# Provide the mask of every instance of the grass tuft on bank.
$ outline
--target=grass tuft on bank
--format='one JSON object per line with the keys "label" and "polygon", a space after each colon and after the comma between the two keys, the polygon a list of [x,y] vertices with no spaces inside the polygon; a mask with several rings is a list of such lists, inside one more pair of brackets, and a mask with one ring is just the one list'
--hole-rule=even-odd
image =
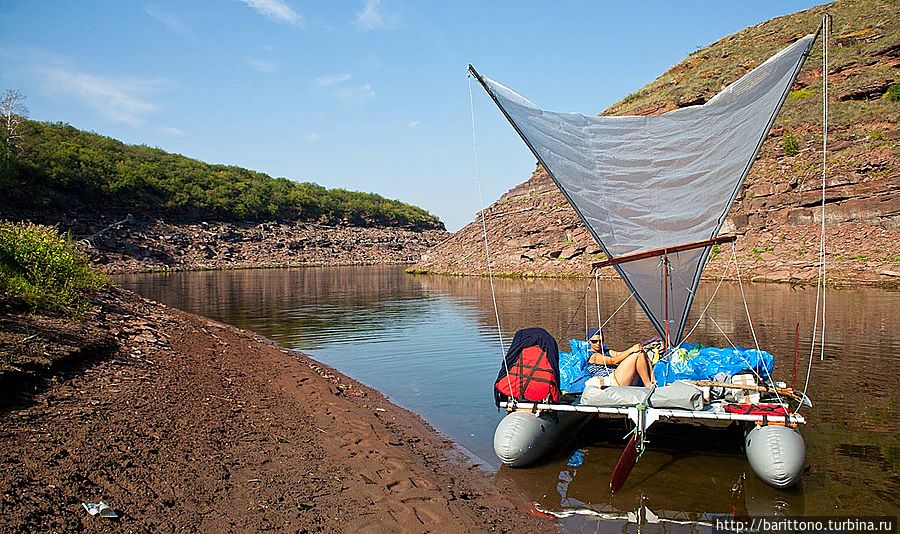
{"label": "grass tuft on bank", "polygon": [[0,223],[0,309],[56,313],[72,317],[80,317],[90,308],[89,295],[106,284],[106,277],[93,271],[84,255],[77,251],[70,235],[60,235],[55,228],[29,224]]}

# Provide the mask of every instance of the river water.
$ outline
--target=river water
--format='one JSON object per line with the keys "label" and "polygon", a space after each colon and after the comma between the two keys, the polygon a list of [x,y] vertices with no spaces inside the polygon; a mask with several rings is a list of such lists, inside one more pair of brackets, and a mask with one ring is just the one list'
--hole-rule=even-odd
{"label": "river water", "polygon": [[[892,374],[900,368],[900,292],[866,288],[828,290],[825,359],[813,358],[808,392],[815,406],[803,412],[809,423],[801,430],[806,442],[809,468],[799,485],[785,492],[771,488],[758,481],[741,451],[740,435],[688,426],[654,425],[650,445],[619,494],[609,495],[609,478],[623,447],[624,425],[597,424],[588,426],[543,464],[525,469],[501,468],[492,451],[492,432],[503,415],[494,407],[491,391],[502,357],[491,289],[488,279],[406,275],[400,267],[344,267],[127,275],[115,281],[154,300],[259,333],[288,348],[299,350],[386,394],[392,401],[417,413],[530,502],[562,516],[561,525],[569,532],[623,532],[654,524],[666,531],[694,531],[716,514],[759,515],[897,515],[900,504],[900,450],[897,403],[900,381]],[[698,324],[689,341],[718,346],[754,345],[744,305],[745,299],[759,345],[776,356],[775,378],[794,383],[796,327],[800,330],[797,385],[804,387],[816,300],[816,288],[794,288],[784,285],[745,285],[743,298],[738,284],[723,284],[710,302],[717,284],[705,283],[700,286],[688,327]],[[568,350],[568,339],[583,337],[586,323],[596,325],[596,295],[585,280],[494,280],[494,287],[504,343],[520,328],[541,326],[556,336],[562,350]],[[600,283],[600,304],[604,319],[618,309],[603,332],[617,350],[655,335],[623,283],[612,281]],[[575,449],[585,450],[583,465],[569,468],[566,461]]]}

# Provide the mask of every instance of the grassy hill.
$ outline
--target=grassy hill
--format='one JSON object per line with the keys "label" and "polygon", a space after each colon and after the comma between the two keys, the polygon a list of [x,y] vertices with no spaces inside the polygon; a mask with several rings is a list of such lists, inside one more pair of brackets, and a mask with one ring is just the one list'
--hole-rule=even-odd
{"label": "grassy hill", "polygon": [[[900,96],[900,76],[897,72],[900,54],[900,15],[897,2],[888,0],[856,0],[835,2],[762,23],[725,37],[707,47],[696,51],[646,86],[626,96],[605,110],[601,115],[640,115],[657,114],[684,106],[702,104],[730,83],[754,68],[778,50],[802,36],[816,31],[825,13],[832,14],[833,28],[829,37],[829,124],[836,128],[890,118],[897,120]],[[821,35],[813,50],[778,119],[778,123],[787,129],[821,121],[822,59]]]}
{"label": "grassy hill", "polygon": [[234,166],[214,165],[147,146],[135,146],[64,124],[28,121],[23,130],[26,134],[10,165],[0,166],[0,192],[7,200],[0,208],[0,217],[8,217],[12,214],[47,213],[133,213],[183,221],[309,221],[363,226],[444,229],[437,217],[420,208],[375,194],[325,188],[313,183],[299,183]]}

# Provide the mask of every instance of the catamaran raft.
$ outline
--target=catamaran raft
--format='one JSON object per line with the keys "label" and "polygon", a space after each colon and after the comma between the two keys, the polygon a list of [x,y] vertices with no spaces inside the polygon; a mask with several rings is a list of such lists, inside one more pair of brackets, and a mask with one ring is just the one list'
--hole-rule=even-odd
{"label": "catamaran raft", "polygon": [[[772,379],[773,356],[759,349],[752,327],[755,349],[728,348],[704,355],[703,350],[685,342],[687,320],[702,273],[713,246],[734,243],[734,236],[719,236],[727,215],[819,32],[798,39],[704,103],[653,116],[592,116],[544,111],[501,84],[469,69],[569,201],[609,260],[593,266],[614,268],[663,341],[653,372],[656,384],[648,388],[625,386],[597,387],[589,381],[578,390],[560,379],[560,358],[554,337],[540,328],[516,332],[495,385],[496,405],[509,411],[496,430],[493,447],[503,464],[517,467],[530,464],[546,454],[563,436],[591,416],[627,418],[635,430],[613,474],[611,490],[618,490],[646,445],[646,430],[658,420],[746,426],[745,449],[752,468],[761,479],[778,488],[796,483],[805,465],[805,445],[797,428],[806,422],[798,409],[812,404],[806,395]],[[587,356],[573,342],[573,353],[564,353],[563,366],[583,366]],[[823,260],[819,279],[824,280]]]}

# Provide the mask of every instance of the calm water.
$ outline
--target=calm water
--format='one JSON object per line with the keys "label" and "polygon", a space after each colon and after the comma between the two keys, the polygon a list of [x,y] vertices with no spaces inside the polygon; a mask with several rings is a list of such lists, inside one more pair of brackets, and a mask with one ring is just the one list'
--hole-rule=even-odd
{"label": "calm water", "polygon": [[[740,449],[740,436],[692,427],[654,425],[650,448],[634,469],[623,491],[611,498],[608,489],[610,475],[623,446],[624,425],[590,425],[546,463],[529,469],[500,468],[491,448],[494,428],[502,416],[493,405],[491,390],[502,356],[488,280],[410,275],[395,267],[346,267],[135,275],[118,278],[119,283],[155,300],[262,334],[284,346],[300,350],[385,393],[398,404],[419,413],[527,499],[548,510],[572,514],[561,520],[565,529],[574,532],[620,532],[658,521],[665,531],[691,531],[710,514],[778,512],[784,514],[833,515],[844,513],[896,515],[900,506],[900,452],[897,403],[900,381],[892,373],[900,368],[900,293],[873,289],[829,290],[826,359],[814,358],[809,392],[816,406],[805,413],[810,423],[803,428],[810,468],[798,488],[779,492],[757,481]],[[586,281],[495,280],[504,341],[520,328],[540,325],[556,336],[566,351],[569,338],[585,335],[585,303],[597,321],[593,289],[585,297]],[[755,285],[744,288],[760,346],[776,355],[776,377],[793,382],[795,327],[801,326],[799,386],[804,383],[816,289],[794,289],[781,285]],[[739,285],[723,285],[700,323],[689,340],[727,347],[722,331],[737,345],[753,346]],[[641,311],[632,299],[618,312],[604,331],[615,349],[654,335]],[[601,283],[602,314],[608,316],[630,297],[622,282]],[[714,283],[700,287],[690,326],[713,295]],[[585,463],[577,469],[566,468],[566,459],[576,447],[586,449]]]}

